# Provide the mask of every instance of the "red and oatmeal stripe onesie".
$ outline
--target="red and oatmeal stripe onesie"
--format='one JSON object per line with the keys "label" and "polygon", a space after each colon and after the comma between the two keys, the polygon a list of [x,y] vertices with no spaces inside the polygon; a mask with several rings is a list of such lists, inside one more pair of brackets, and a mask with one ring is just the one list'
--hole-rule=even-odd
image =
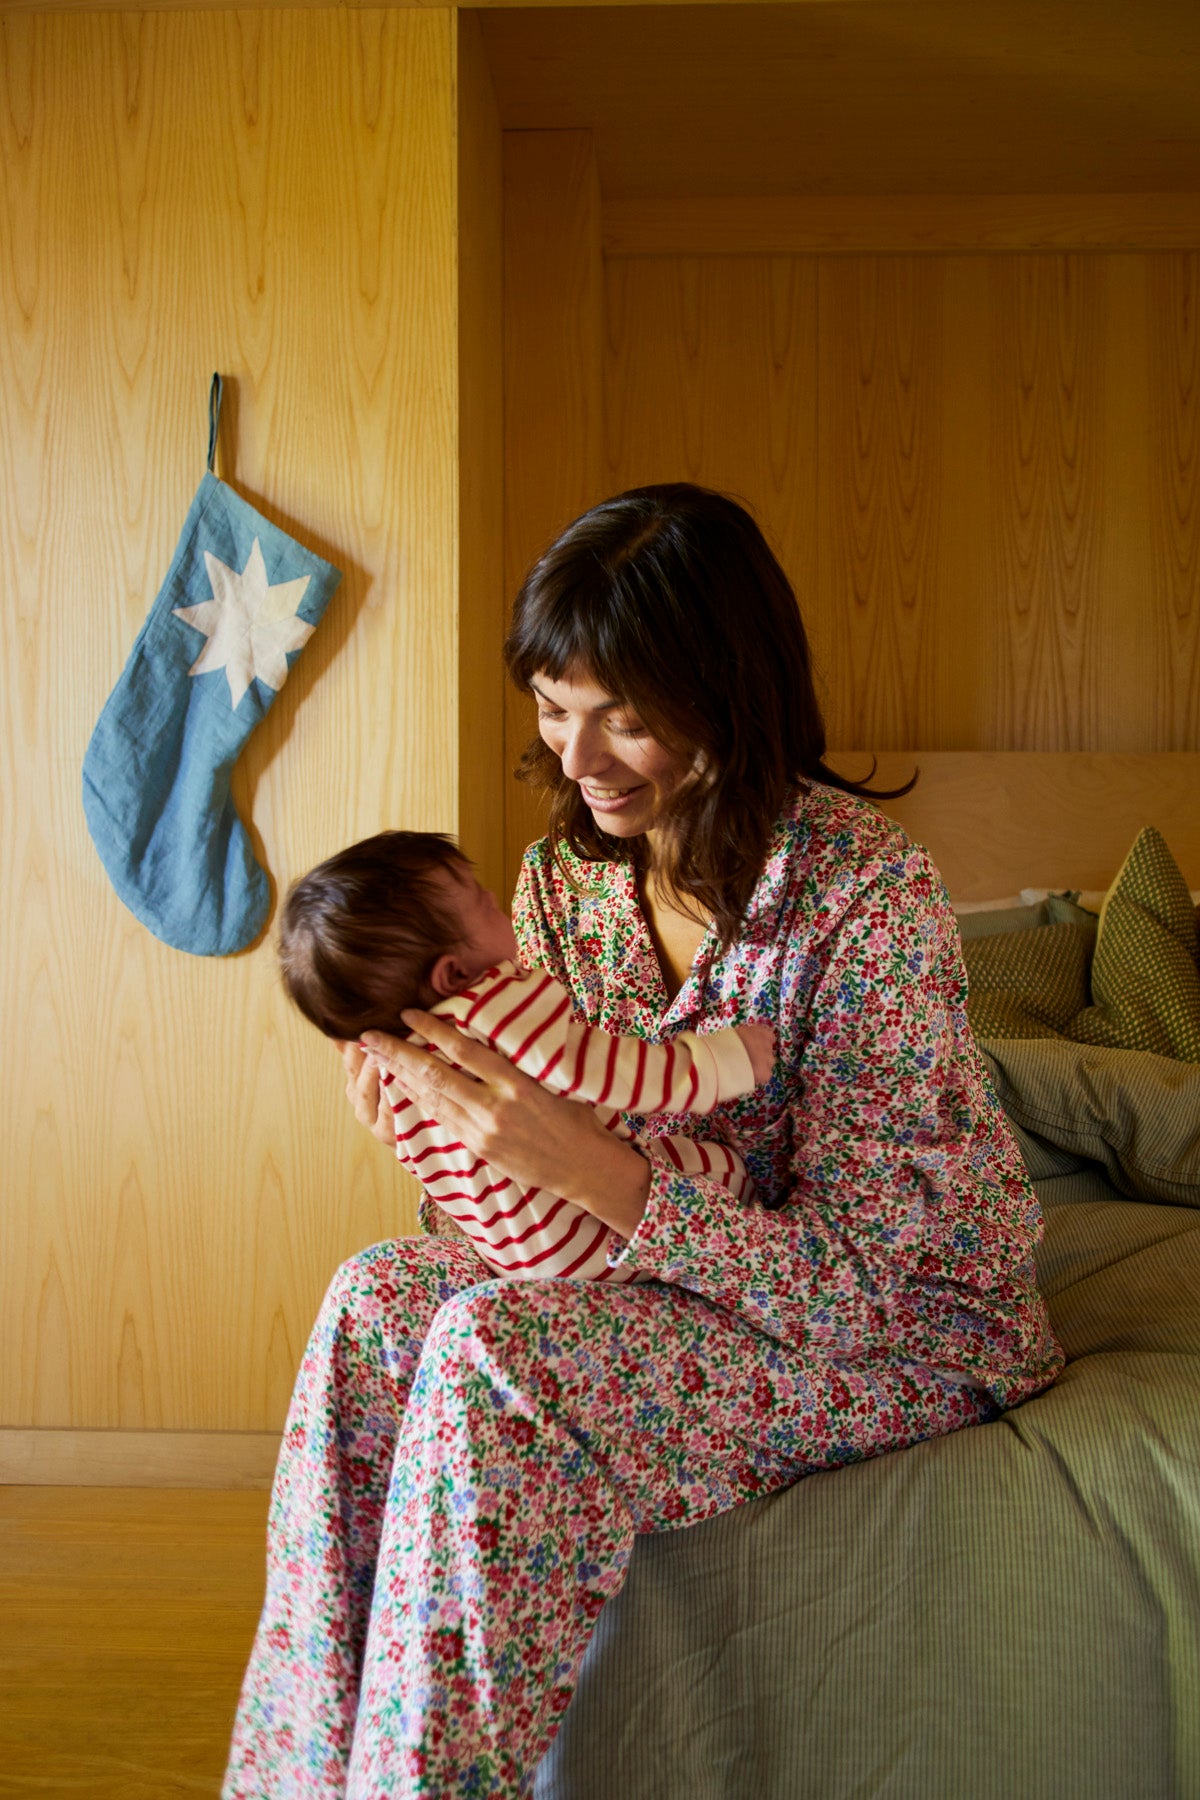
{"label": "red and oatmeal stripe onesie", "polygon": [[[686,1031],[665,1045],[608,1033],[574,1019],[567,989],[542,969],[526,970],[506,961],[472,981],[470,986],[431,1009],[471,1037],[506,1056],[520,1071],[567,1097],[593,1104],[607,1130],[632,1140],[621,1111],[698,1115],[750,1093],[756,1085],[748,1053],[736,1030],[724,1028],[703,1034]],[[522,1189],[419,1110],[384,1073],[394,1114],[397,1156],[421,1182],[426,1196],[454,1220],[492,1270],[510,1277],[626,1281],[640,1278],[632,1265],[610,1266],[609,1251],[616,1235],[597,1218],[564,1198],[537,1188]],[[723,1144],[669,1135],[636,1140],[647,1155],[682,1173],[712,1176],[742,1202],[752,1197],[753,1187],[740,1156]],[[626,1247],[623,1239],[615,1238],[617,1254]],[[425,1046],[426,1040],[413,1033],[412,1043]]]}

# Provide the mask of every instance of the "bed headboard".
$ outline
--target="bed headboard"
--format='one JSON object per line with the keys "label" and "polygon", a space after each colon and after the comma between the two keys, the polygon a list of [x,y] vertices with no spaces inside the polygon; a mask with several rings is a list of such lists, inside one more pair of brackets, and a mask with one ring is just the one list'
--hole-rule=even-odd
{"label": "bed headboard", "polygon": [[[1141,827],[1153,823],[1162,833],[1191,888],[1200,888],[1200,752],[1125,753],[1059,752],[880,752],[872,786],[899,786],[919,767],[920,779],[909,796],[876,803],[930,850],[955,901],[980,900],[1011,894],[1026,886],[1107,888]],[[851,778],[866,779],[872,762],[870,752],[831,751],[829,763]]]}

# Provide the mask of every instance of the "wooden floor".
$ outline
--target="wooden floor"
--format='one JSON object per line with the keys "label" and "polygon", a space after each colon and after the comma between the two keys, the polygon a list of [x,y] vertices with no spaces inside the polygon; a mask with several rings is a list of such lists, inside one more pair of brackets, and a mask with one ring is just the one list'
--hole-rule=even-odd
{"label": "wooden floor", "polygon": [[266,1492],[0,1487],[0,1795],[38,1795],[44,1800],[158,1800],[218,1794],[235,1703],[263,1592]]}

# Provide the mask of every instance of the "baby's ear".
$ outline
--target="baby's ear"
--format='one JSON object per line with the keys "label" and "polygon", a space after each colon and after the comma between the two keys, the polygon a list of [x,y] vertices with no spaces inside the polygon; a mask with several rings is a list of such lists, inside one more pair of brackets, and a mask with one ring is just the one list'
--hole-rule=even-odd
{"label": "baby's ear", "polygon": [[444,999],[458,992],[467,985],[468,977],[466,970],[452,953],[444,953],[435,960],[430,970],[428,978],[430,985],[438,999]]}

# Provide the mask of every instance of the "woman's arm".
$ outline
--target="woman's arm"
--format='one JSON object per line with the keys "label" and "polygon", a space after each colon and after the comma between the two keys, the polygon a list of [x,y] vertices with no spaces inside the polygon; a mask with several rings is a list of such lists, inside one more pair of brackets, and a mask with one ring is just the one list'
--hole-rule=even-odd
{"label": "woman's arm", "polygon": [[796,1112],[791,1194],[778,1211],[738,1200],[705,1177],[678,1175],[655,1164],[643,1219],[621,1257],[656,1278],[691,1289],[783,1341],[849,1357],[919,1337],[914,1297],[927,1283],[956,1292],[963,1333],[977,1345],[993,1328],[998,1343],[1027,1329],[1036,1206],[1020,1161],[986,1086],[965,1018],[965,994],[952,917],[932,891],[941,886],[922,852],[914,849],[886,869],[842,917],[825,947],[823,968],[806,1007],[802,1095]]}

